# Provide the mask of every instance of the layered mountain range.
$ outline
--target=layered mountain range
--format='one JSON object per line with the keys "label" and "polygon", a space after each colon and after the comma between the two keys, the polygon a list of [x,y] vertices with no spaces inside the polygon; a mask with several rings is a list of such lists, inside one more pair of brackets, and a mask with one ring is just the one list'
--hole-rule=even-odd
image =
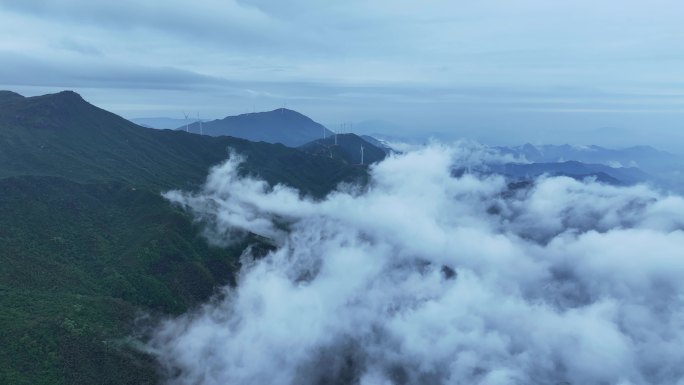
{"label": "layered mountain range", "polygon": [[[153,360],[137,348],[136,332],[144,329],[145,321],[181,313],[207,300],[219,286],[234,283],[244,248],[269,250],[269,243],[252,234],[226,248],[210,244],[202,234],[202,223],[160,196],[162,192],[174,189],[192,190],[201,188],[209,169],[237,152],[246,158],[239,172],[260,177],[271,185],[286,184],[317,200],[343,182],[365,184],[368,167],[393,153],[393,149],[372,137],[333,133],[302,114],[286,109],[228,117],[203,124],[201,136],[198,123],[175,130],[156,130],[143,127],[86,102],[80,95],[69,91],[28,98],[7,90],[0,92],[0,308],[0,384],[155,384],[161,381]],[[478,171],[502,174],[511,179],[511,188],[544,174],[596,179],[602,182],[619,185],[656,181],[679,164],[676,156],[645,147],[613,150],[592,146],[523,146],[494,149],[511,160],[492,164]]]}

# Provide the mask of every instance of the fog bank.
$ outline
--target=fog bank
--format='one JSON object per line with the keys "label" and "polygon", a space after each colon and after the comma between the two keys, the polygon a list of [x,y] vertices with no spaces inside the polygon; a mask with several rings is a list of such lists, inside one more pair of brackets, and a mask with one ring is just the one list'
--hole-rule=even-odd
{"label": "fog bank", "polygon": [[456,144],[450,146],[435,144],[391,157],[371,168],[371,183],[365,187],[344,186],[317,202],[285,186],[269,187],[264,181],[238,175],[241,158],[236,155],[211,171],[201,192],[171,191],[164,196],[189,210],[206,225],[206,236],[217,244],[229,244],[248,231],[271,239],[278,247],[258,260],[245,251],[237,288],[223,288],[222,295],[192,313],[160,323],[149,346],[170,373],[170,384],[483,384],[684,384],[684,298],[681,293],[684,285],[684,199],[643,186],[619,187],[561,177],[542,177],[528,185],[511,186],[501,177],[467,173],[455,178],[453,170],[496,160],[497,155],[472,145]]}

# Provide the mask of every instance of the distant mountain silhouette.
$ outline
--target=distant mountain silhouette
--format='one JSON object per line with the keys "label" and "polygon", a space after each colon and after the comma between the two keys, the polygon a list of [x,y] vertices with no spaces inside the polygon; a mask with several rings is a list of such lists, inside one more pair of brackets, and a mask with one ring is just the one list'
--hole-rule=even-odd
{"label": "distant mountain silhouette", "polygon": [[663,165],[676,161],[676,156],[670,153],[658,150],[649,146],[635,146],[622,149],[610,149],[595,145],[579,146],[566,144],[562,145],[533,145],[529,143],[521,146],[507,147],[497,147],[502,153],[523,157],[528,161],[539,163],[550,162],[579,161],[584,163],[603,164],[619,167],[638,167],[648,171],[652,168],[659,168]]}
{"label": "distant mountain silhouette", "polygon": [[[230,137],[215,138],[189,134],[178,131],[145,129],[121,117],[88,103],[75,92],[66,91],[58,93],[26,98],[10,93],[0,93],[7,101],[0,106],[0,178],[18,175],[39,175],[64,177],[80,182],[96,182],[110,180],[118,180],[167,188],[182,186],[187,183],[199,183],[205,178],[208,168],[227,158],[227,147],[246,154],[249,160],[245,167],[274,183],[287,183],[311,193],[322,194],[335,186],[340,181],[329,176],[356,175],[357,171],[349,169],[345,163],[332,160],[323,164],[303,152],[280,145],[252,142],[242,139]],[[336,172],[322,172],[321,167],[329,167]]]}
{"label": "distant mountain silhouette", "polygon": [[354,131],[362,133],[368,133],[375,138],[379,135],[384,136],[388,135],[391,136],[403,135],[411,132],[410,128],[402,124],[390,121],[380,120],[365,120],[354,123]]}
{"label": "distant mountain silhouette", "polygon": [[[333,133],[319,123],[300,113],[285,108],[281,108],[272,111],[242,114],[202,123],[202,131],[204,135],[215,136],[231,136],[246,139],[252,141],[262,141],[270,143],[281,143],[289,147],[297,147],[316,139],[322,138],[323,134],[329,135]],[[200,125],[195,122],[188,126],[189,131],[193,133],[200,133]],[[185,124],[179,128],[179,130],[185,130]]]}
{"label": "distant mountain silhouette", "polygon": [[[662,187],[682,192],[684,188],[681,182],[680,170],[684,167],[684,159],[680,156],[644,145],[628,147],[620,149],[611,149],[593,145],[580,146],[574,145],[533,145],[529,143],[521,146],[503,147],[496,148],[504,154],[512,155],[530,162],[539,163],[562,163],[568,161],[577,161],[585,164],[611,166],[606,170],[609,175],[614,175],[624,172],[631,174],[633,169],[637,168],[643,173],[648,176],[648,180]],[[617,179],[632,179],[627,175],[623,175]]]}
{"label": "distant mountain silhouette", "polygon": [[2,104],[8,102],[12,102],[18,100],[20,100],[24,98],[23,96],[17,93],[11,91],[7,91],[3,90],[4,91],[0,91],[0,104]]}
{"label": "distant mountain silhouette", "polygon": [[544,174],[554,176],[566,176],[578,179],[583,179],[589,177],[595,177],[597,181],[615,185],[630,185],[648,181],[653,178],[636,167],[624,168],[616,168],[598,164],[588,164],[576,161],[568,161],[566,162],[538,163],[510,163],[499,165],[490,165],[490,170],[508,177],[521,180],[532,179]]}
{"label": "distant mountain silhouette", "polygon": [[384,150],[365,140],[360,136],[353,134],[338,134],[336,140],[334,134],[324,139],[318,139],[308,143],[299,147],[301,150],[311,154],[342,160],[349,164],[361,164],[361,148],[363,145],[363,164],[368,165],[383,160],[387,154]]}
{"label": "distant mountain silhouette", "polygon": [[[187,120],[180,118],[156,117],[143,117],[141,118],[133,118],[129,120],[134,123],[144,127],[158,129],[176,129],[182,126],[184,130],[184,128],[186,123],[193,123],[198,120],[194,118]],[[203,123],[204,122],[210,121],[206,119],[202,119]]]}

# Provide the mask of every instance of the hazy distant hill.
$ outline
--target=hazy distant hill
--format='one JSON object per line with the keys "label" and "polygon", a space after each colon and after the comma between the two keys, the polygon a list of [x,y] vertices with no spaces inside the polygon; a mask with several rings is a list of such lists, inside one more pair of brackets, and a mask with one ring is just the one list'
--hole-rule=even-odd
{"label": "hazy distant hill", "polygon": [[[145,127],[159,129],[175,129],[182,126],[184,128],[186,123],[188,124],[196,122],[198,120],[196,118],[192,117],[187,120],[179,118],[157,117],[145,117],[141,118],[133,118],[129,120],[132,122]],[[206,119],[202,119],[203,122],[210,121]]]}
{"label": "hazy distant hill", "polygon": [[411,130],[406,126],[394,122],[381,120],[363,120],[365,121],[355,122],[353,127],[355,132],[369,134],[374,137],[387,135],[392,136],[401,136],[410,132]]}
{"label": "hazy distant hill", "polygon": [[515,179],[523,179],[528,180],[533,179],[543,174],[554,176],[567,176],[578,179],[582,179],[588,177],[596,177],[598,181],[611,184],[620,185],[630,185],[649,181],[653,178],[636,167],[626,168],[616,168],[598,164],[589,164],[576,161],[568,161],[566,162],[536,163],[522,164],[524,163],[509,163],[501,165],[490,165],[490,170]]}
{"label": "hazy distant hill", "polygon": [[229,283],[239,265],[239,257],[246,244],[261,245],[252,237],[230,249],[212,247],[200,236],[200,226],[190,216],[161,197],[160,192],[173,188],[194,189],[204,181],[209,168],[227,158],[229,148],[248,156],[242,171],[258,175],[272,183],[284,183],[319,197],[332,189],[341,181],[365,178],[365,170],[337,159],[320,157],[278,144],[258,143],[226,136],[217,138],[176,131],[146,129],[90,104],[74,92],[66,92],[27,98],[8,92],[0,92],[0,347],[0,384],[156,384],[161,382],[153,361],[126,342],[140,313],[177,314],[207,299],[218,285]]}
{"label": "hazy distant hill", "polygon": [[[680,171],[684,166],[684,159],[674,154],[656,149],[649,146],[635,146],[619,149],[611,149],[594,145],[581,146],[571,145],[538,145],[526,144],[521,146],[503,147],[497,147],[502,153],[513,155],[534,163],[562,163],[568,161],[578,161],[585,164],[610,166],[607,172],[612,175],[623,172],[629,174],[634,174],[636,169],[643,174],[636,179],[646,179],[662,187],[680,192],[684,190],[681,179]],[[631,176],[623,175],[620,179],[635,179]]]}
{"label": "hazy distant hill", "polygon": [[338,134],[336,140],[334,134],[326,138],[313,141],[299,147],[302,150],[309,153],[333,159],[339,159],[349,164],[361,164],[361,148],[363,145],[363,164],[370,164],[383,160],[387,154],[384,150],[372,144],[360,137],[354,134]]}
{"label": "hazy distant hill", "polygon": [[396,151],[392,148],[385,142],[374,137],[369,135],[360,135],[360,138],[372,144],[382,150],[388,155],[395,152]]}
{"label": "hazy distant hill", "polygon": [[635,146],[622,149],[610,149],[594,145],[583,146],[563,145],[533,145],[529,143],[521,146],[507,147],[497,147],[501,152],[523,157],[529,162],[561,162],[574,160],[586,163],[604,164],[616,167],[638,167],[646,170],[659,168],[677,161],[677,157],[673,154],[655,149],[649,146]]}
{"label": "hazy distant hill", "polygon": [[[262,141],[270,143],[281,143],[290,147],[296,147],[322,137],[333,133],[323,126],[304,115],[292,110],[282,108],[266,112],[250,113],[227,117],[222,119],[210,121],[202,124],[203,135],[216,136],[231,136],[246,139],[252,141]],[[200,133],[200,127],[198,123],[194,123],[189,126],[189,131],[193,133]],[[185,126],[183,125],[179,130],[185,130]]]}

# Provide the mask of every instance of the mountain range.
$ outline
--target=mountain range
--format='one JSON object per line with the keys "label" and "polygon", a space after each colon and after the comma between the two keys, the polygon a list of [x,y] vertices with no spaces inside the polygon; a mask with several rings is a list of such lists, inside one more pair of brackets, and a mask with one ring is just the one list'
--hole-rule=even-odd
{"label": "mountain range", "polygon": [[635,146],[618,149],[611,149],[594,145],[579,146],[575,145],[533,145],[528,143],[520,146],[500,147],[495,147],[500,153],[517,158],[518,166],[514,167],[518,172],[524,169],[536,175],[541,168],[546,168],[548,174],[562,174],[571,169],[574,176],[586,172],[591,174],[602,173],[619,180],[621,184],[631,184],[641,182],[650,182],[661,187],[677,191],[684,191],[681,181],[680,170],[684,169],[684,159],[674,154],[656,149],[649,146]]}
{"label": "mountain range", "polygon": [[606,165],[585,163],[574,161],[567,161],[565,162],[531,163],[509,163],[494,165],[489,165],[489,171],[506,176],[512,179],[519,180],[532,180],[542,175],[557,176],[568,176],[576,179],[593,178],[600,182],[616,185],[631,185],[651,181],[652,177],[636,167],[611,167]]}
{"label": "mountain range", "polygon": [[[199,120],[193,118],[191,119],[172,118],[164,117],[144,117],[140,118],[133,118],[129,120],[138,125],[149,128],[162,129],[176,129],[179,127],[185,127],[185,124],[193,123]],[[202,122],[206,122],[211,120],[201,119]]]}
{"label": "mountain range", "polygon": [[[272,111],[249,113],[227,117],[202,123],[202,128],[199,122],[194,122],[188,126],[188,131],[194,133],[201,133],[211,136],[232,136],[257,142],[280,143],[290,147],[297,147],[312,141],[332,134],[332,132],[319,123],[300,113],[286,108],[280,108]],[[186,126],[182,125],[178,130],[186,130]]]}
{"label": "mountain range", "polygon": [[[267,251],[271,245],[250,234],[230,248],[210,246],[201,233],[202,225],[163,198],[160,193],[173,189],[196,190],[202,185],[209,168],[224,161],[232,151],[246,156],[240,172],[261,177],[271,184],[287,184],[316,199],[324,196],[342,182],[367,181],[367,165],[380,161],[393,151],[376,139],[352,134],[333,135],[321,125],[294,111],[285,109],[226,118],[203,124],[204,135],[198,135],[198,123],[189,130],[154,130],[140,126],[85,101],[80,95],[70,91],[28,98],[9,91],[0,91],[0,296],[0,384],[157,384],[162,381],[152,358],[138,348],[137,332],[144,329],[147,321],[182,313],[208,299],[219,285],[234,284],[244,248]],[[608,184],[632,184],[651,178],[633,164],[654,169],[677,159],[645,147],[616,151],[594,147],[587,149],[562,146],[543,147],[527,145],[499,150],[522,161],[490,166],[489,172],[497,172],[516,180],[532,178],[541,174],[566,175],[578,178],[593,177]]]}
{"label": "mountain range", "polygon": [[364,180],[365,168],[279,144],[259,143],[227,136],[213,137],[171,130],[155,130],[142,127],[90,104],[73,91],[27,98],[8,91],[0,93],[0,291],[0,384],[156,384],[161,382],[153,360],[136,348],[134,336],[141,314],[151,318],[180,313],[208,299],[216,287],[231,282],[239,266],[239,257],[246,246],[269,247],[252,235],[230,249],[211,247],[201,235],[201,226],[185,212],[166,201],[159,193],[172,189],[196,190],[204,181],[209,168],[225,160],[231,150],[247,156],[240,172],[257,175],[273,184],[284,183],[316,198],[324,195],[342,181]]}
{"label": "mountain range", "polygon": [[614,167],[638,167],[648,171],[660,168],[664,165],[679,161],[674,154],[655,149],[649,146],[634,146],[621,149],[610,149],[594,145],[579,146],[567,145],[533,145],[528,143],[520,146],[506,147],[495,147],[503,153],[521,157],[530,162],[560,162],[572,160],[586,163],[605,164]]}
{"label": "mountain range", "polygon": [[[302,114],[292,110],[284,109],[279,109],[274,111],[242,114],[237,116],[229,116],[223,119],[203,122],[201,128],[198,120],[186,126],[184,125],[176,130],[212,136],[229,136],[254,141],[262,141],[270,143],[280,143],[292,147],[296,147],[305,152],[341,160],[349,164],[361,164],[360,147],[364,147],[364,163],[368,164],[383,160],[386,155],[394,151],[382,142],[368,135],[342,134],[334,134],[323,126]],[[155,123],[158,128],[160,124],[181,123],[179,119],[163,118],[141,118],[131,120],[139,124],[148,123]],[[335,144],[335,136],[340,140]]]}

